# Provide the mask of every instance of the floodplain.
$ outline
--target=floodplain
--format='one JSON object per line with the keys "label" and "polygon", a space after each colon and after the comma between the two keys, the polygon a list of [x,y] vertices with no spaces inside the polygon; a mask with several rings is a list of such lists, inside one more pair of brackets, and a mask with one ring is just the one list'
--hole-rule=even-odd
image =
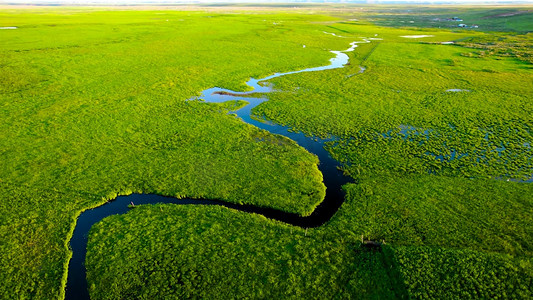
{"label": "floodplain", "polygon": [[[5,6],[0,15],[0,34],[0,266],[1,298],[64,299],[71,249],[69,245],[79,214],[124,194],[155,194],[179,198],[208,199],[273,209],[302,216],[312,215],[328,192],[319,158],[293,140],[246,123],[235,112],[246,108],[246,99],[216,103],[201,100],[201,92],[214,86],[237,92],[249,92],[248,79],[328,65],[334,51],[347,50],[352,42],[368,40],[346,54],[350,60],[342,68],[289,74],[265,81],[272,89],[250,113],[255,120],[276,124],[315,139],[325,139],[325,147],[350,182],[344,185],[344,203],[325,225],[307,229],[235,209],[209,205],[134,205],[127,213],[108,217],[95,224],[89,233],[86,260],[88,293],[92,299],[225,298],[435,298],[456,299],[501,298],[527,299],[533,297],[533,132],[532,7],[433,7],[305,5],[301,7],[196,7],[184,9],[124,9],[65,7],[19,9]],[[458,27],[457,16],[470,27]]]}

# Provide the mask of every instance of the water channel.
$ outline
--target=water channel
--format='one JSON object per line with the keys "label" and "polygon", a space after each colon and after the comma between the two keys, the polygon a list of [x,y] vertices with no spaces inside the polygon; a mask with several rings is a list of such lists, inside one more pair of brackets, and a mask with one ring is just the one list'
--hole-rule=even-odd
{"label": "water channel", "polygon": [[[200,96],[190,100],[201,100],[211,103],[217,103],[235,100],[243,100],[249,103],[245,106],[233,112],[245,122],[275,134],[282,135],[291,139],[319,158],[319,169],[323,175],[323,181],[326,187],[326,194],[323,201],[310,216],[305,217],[269,208],[258,207],[251,205],[241,205],[212,200],[180,199],[151,194],[135,194],[117,197],[116,199],[96,208],[85,211],[78,218],[70,243],[73,254],[68,266],[68,277],[66,287],[66,299],[89,299],[85,264],[88,234],[92,225],[111,215],[127,213],[131,204],[138,205],[160,203],[168,203],[186,205],[219,205],[245,212],[261,214],[266,217],[304,228],[317,227],[323,224],[331,218],[343,203],[344,199],[344,194],[341,187],[350,181],[350,178],[344,176],[337,168],[338,164],[324,148],[324,143],[333,138],[323,139],[307,136],[302,133],[290,131],[288,127],[275,124],[271,122],[262,122],[252,118],[252,109],[268,99],[265,94],[273,91],[272,86],[264,82],[274,78],[297,73],[320,71],[344,67],[350,59],[346,53],[356,49],[358,43],[369,43],[368,38],[362,41],[352,42],[349,49],[342,51],[329,51],[336,56],[331,59],[329,65],[282,73],[278,73],[259,79],[251,78],[247,83],[253,90],[246,92],[238,92],[216,87],[205,90]],[[264,96],[255,97],[258,92]],[[360,67],[363,73],[364,68]]]}

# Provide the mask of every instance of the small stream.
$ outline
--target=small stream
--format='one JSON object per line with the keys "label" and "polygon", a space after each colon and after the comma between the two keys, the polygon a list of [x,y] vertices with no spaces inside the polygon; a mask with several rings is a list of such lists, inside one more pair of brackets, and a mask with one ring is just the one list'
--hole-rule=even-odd
{"label": "small stream", "polygon": [[[268,100],[265,96],[257,97],[249,96],[253,93],[265,94],[273,91],[272,86],[264,82],[274,78],[297,73],[320,71],[344,67],[350,59],[346,53],[356,49],[358,43],[369,43],[368,39],[358,42],[352,42],[347,50],[341,51],[329,51],[336,56],[331,59],[329,65],[282,73],[278,73],[259,79],[252,78],[246,83],[254,90],[247,92],[238,92],[216,87],[204,90],[201,95],[190,100],[201,100],[211,103],[217,103],[235,100],[246,100],[249,104],[233,112],[245,122],[275,134],[283,135],[295,141],[301,146],[318,157],[320,162],[318,166],[323,175],[323,181],[326,187],[326,194],[323,201],[310,216],[304,217],[270,208],[234,204],[216,200],[188,199],[180,199],[151,194],[135,194],[117,197],[116,199],[96,208],[85,211],[78,218],[70,243],[73,254],[68,266],[68,277],[66,287],[66,299],[89,299],[85,264],[88,234],[92,225],[109,216],[128,212],[130,204],[138,205],[160,203],[168,203],[185,205],[218,205],[250,213],[260,214],[266,217],[304,228],[318,227],[328,221],[344,202],[344,193],[341,187],[350,181],[350,178],[344,176],[337,168],[338,164],[324,148],[324,143],[335,138],[323,139],[306,136],[302,133],[289,131],[288,127],[275,124],[271,122],[263,122],[253,119],[251,109]],[[361,74],[365,69],[361,67]]]}

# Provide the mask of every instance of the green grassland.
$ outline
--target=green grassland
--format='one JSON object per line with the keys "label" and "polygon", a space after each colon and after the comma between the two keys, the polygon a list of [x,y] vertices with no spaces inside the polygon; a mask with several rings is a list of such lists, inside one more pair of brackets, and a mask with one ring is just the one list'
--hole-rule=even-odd
{"label": "green grassland", "polygon": [[[272,95],[269,101],[255,109],[256,114],[310,134],[325,136],[332,134],[343,138],[330,146],[335,158],[346,163],[346,172],[357,177],[374,176],[379,173],[389,174],[432,173],[443,175],[470,177],[531,177],[532,170],[531,151],[532,106],[533,88],[530,62],[506,55],[476,55],[478,49],[434,43],[438,40],[444,41],[462,39],[462,35],[455,36],[437,31],[425,32],[435,37],[424,38],[422,42],[402,38],[404,31],[397,32],[389,29],[386,33],[374,30],[384,40],[362,45],[354,54],[356,63],[349,67],[329,72],[300,74],[297,81],[288,76],[272,80],[281,92]],[[339,25],[343,31],[369,29],[365,26]],[[367,68],[366,72],[355,76],[359,63]],[[446,92],[450,89],[468,90],[460,92]],[[485,38],[476,34],[476,40]]]}
{"label": "green grassland", "polygon": [[[333,242],[320,235],[308,233],[301,229],[270,221],[260,216],[232,211],[222,207],[156,205],[158,206],[141,206],[126,215],[109,217],[92,229],[90,245],[88,249],[88,266],[91,297],[97,299],[140,298],[231,298],[236,297],[265,298],[332,298],[342,292],[353,294],[355,286],[345,285],[354,271],[362,274],[369,283],[381,288],[374,292],[370,285],[364,287],[369,295],[390,287],[386,272],[379,260],[371,253],[353,254],[360,252],[354,244]],[[125,233],[121,228],[129,228]],[[137,222],[140,217],[144,222]]]}
{"label": "green grassland", "polygon": [[[333,298],[433,298],[446,289],[448,298],[527,298],[532,296],[533,186],[518,181],[532,176],[533,74],[531,63],[531,22],[521,14],[509,17],[500,31],[516,31],[511,34],[462,30],[379,27],[368,21],[346,21],[365,12],[348,11],[283,13],[272,10],[247,14],[240,12],[107,11],[66,9],[7,10],[0,12],[0,26],[19,26],[18,30],[0,30],[0,216],[0,295],[4,298],[62,298],[69,252],[67,244],[79,212],[122,194],[137,192],[213,199],[267,206],[308,216],[325,195],[317,158],[287,139],[265,133],[226,113],[241,103],[214,105],[186,100],[213,86],[244,90],[246,79],[326,64],[331,55],[327,50],[341,50],[362,37],[383,38],[360,46],[350,54],[351,64],[342,69],[292,75],[271,80],[278,92],[254,110],[255,114],[311,135],[340,137],[327,148],[356,183],[347,185],[347,201],[333,219],[323,227],[307,230],[219,207],[158,205],[136,207],[130,213],[105,219],[91,230],[87,261],[90,294],[95,299],[174,297]],[[361,249],[360,238],[386,241],[381,252]],[[484,17],[496,13],[487,9],[466,12]],[[400,36],[422,34],[434,37],[407,39]],[[470,92],[445,92],[449,89],[464,89]],[[459,41],[454,45],[440,45],[444,41]],[[322,32],[332,32],[347,38],[335,37]],[[358,75],[359,65],[368,68]]]}
{"label": "green grassland", "polygon": [[[495,297],[525,299],[531,297],[532,270],[530,232],[527,228],[531,221],[531,200],[518,189],[516,201],[498,202],[506,194],[498,189],[485,190],[463,185],[465,197],[459,201],[452,196],[459,191],[449,186],[449,182],[433,181],[434,186],[442,189],[423,197],[413,192],[413,178],[390,184],[402,187],[390,198],[382,193],[381,197],[367,198],[356,185],[350,187],[348,199],[338,216],[328,224],[318,229],[307,230],[270,221],[262,217],[218,207],[202,206],[191,207],[167,205],[141,206],[124,215],[109,217],[91,229],[87,264],[91,296],[96,299],[139,298],[230,298],[234,297],[314,299],[349,298],[375,299],[414,298],[442,298],[471,299]],[[386,238],[391,241],[380,251],[366,250],[360,246],[361,233],[366,238]],[[517,233],[522,239],[513,240],[515,232],[509,228],[518,228]],[[485,208],[482,199],[493,199]],[[513,220],[508,215],[526,218]],[[503,223],[496,229],[489,225]],[[517,216],[516,210],[526,209]]]}
{"label": "green grassland", "polygon": [[[346,45],[328,36],[316,40],[317,27],[299,25],[304,16],[266,15],[254,18],[193,12],[169,12],[163,17],[160,12],[80,12],[47,10],[30,13],[22,11],[1,13],[0,23],[20,28],[16,30],[1,30],[0,81],[0,140],[2,204],[0,216],[2,297],[50,299],[60,297],[62,290],[61,280],[69,253],[66,245],[77,215],[85,209],[99,205],[119,194],[135,192],[164,194],[171,196],[212,198],[273,207],[306,215],[323,199],[324,189],[316,158],[285,138],[272,136],[225,114],[225,107],[185,101],[207,87],[220,86],[237,89],[243,87],[248,76],[264,76],[279,70],[290,70],[327,63],[329,54],[321,49],[327,46],[338,47]],[[281,19],[297,26],[272,25]],[[309,46],[303,52],[302,43]]]}
{"label": "green grassland", "polygon": [[[370,7],[365,10],[365,13],[360,16],[363,20],[382,26],[399,27],[438,28],[457,29],[459,24],[463,23],[470,27],[465,30],[488,31],[515,32],[524,33],[532,31],[531,20],[533,13],[530,6],[515,7],[505,6],[482,7],[476,6],[449,7],[443,6],[382,6],[380,7]],[[449,21],[455,17],[463,21]],[[478,28],[469,28],[473,25],[478,25]]]}

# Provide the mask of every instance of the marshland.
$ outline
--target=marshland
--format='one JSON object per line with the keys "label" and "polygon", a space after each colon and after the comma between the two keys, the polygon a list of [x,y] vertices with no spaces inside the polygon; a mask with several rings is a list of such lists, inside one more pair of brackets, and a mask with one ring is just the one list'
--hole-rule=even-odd
{"label": "marshland", "polygon": [[[532,11],[530,6],[372,6],[368,5],[234,6],[219,7],[31,7],[3,6],[0,12],[0,29],[0,42],[0,266],[1,298],[63,299],[85,297],[69,288],[71,258],[74,254],[75,229],[94,208],[104,209],[121,196],[120,214],[92,218],[95,224],[87,227],[83,277],[77,277],[91,299],[172,298],[531,298],[533,294],[533,149]],[[317,215],[328,201],[336,201],[335,207],[317,224],[300,224],[262,211],[304,219]],[[157,196],[143,204],[140,194]],[[329,66],[334,58],[342,58],[335,68]],[[469,27],[461,27],[453,18],[458,17]]]}

